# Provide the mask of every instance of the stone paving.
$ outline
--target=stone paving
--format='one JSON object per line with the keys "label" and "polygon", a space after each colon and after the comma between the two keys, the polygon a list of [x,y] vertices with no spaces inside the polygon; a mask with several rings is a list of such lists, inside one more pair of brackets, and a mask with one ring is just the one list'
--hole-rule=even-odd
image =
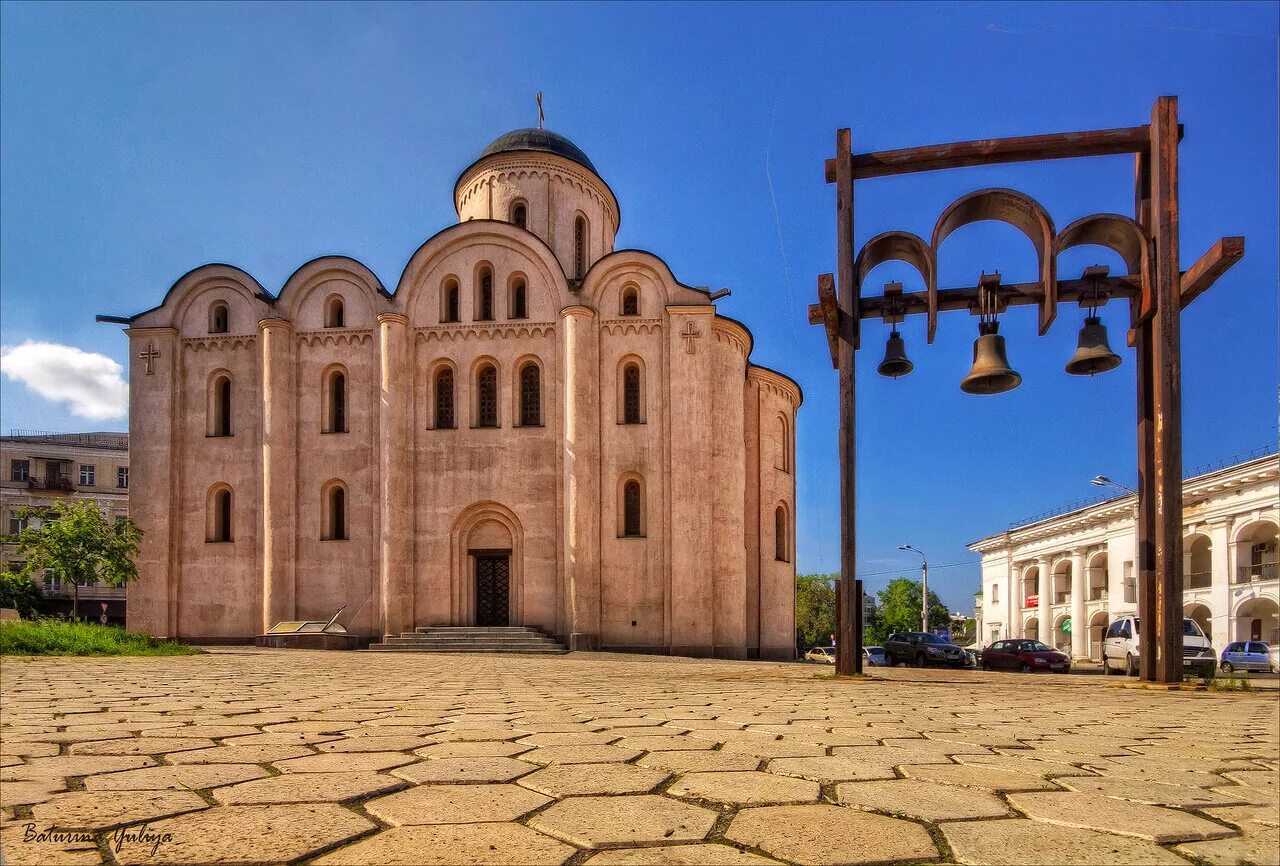
{"label": "stone paving", "polygon": [[1169,693],[1110,688],[1105,679],[893,669],[860,681],[835,681],[815,666],[579,653],[542,657],[293,652],[236,648],[198,657],[4,660],[0,675],[0,857],[4,864],[312,863],[319,864],[549,864],[1140,863],[1280,864],[1280,700],[1276,693]]}

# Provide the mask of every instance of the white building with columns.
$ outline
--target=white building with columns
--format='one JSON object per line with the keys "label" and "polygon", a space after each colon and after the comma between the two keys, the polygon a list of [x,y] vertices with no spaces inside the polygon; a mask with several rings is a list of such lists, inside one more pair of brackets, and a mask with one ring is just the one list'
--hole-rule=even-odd
{"label": "white building with columns", "polygon": [[[1079,659],[1099,659],[1102,637],[1113,618],[1137,612],[1135,496],[1126,495],[1018,526],[968,545],[982,556],[980,643],[1012,637],[1036,638]],[[1280,457],[1272,453],[1192,476],[1184,481],[1184,612],[1210,636],[1216,653],[1233,640],[1280,642],[1280,575],[1277,562],[1277,528],[1280,523]]]}

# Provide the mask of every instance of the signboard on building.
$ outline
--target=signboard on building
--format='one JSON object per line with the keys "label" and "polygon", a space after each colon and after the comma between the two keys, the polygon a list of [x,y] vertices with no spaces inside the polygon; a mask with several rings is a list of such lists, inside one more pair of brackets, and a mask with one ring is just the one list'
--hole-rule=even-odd
{"label": "signboard on building", "polygon": [[1038,595],[1029,595],[1025,597],[1025,606],[1031,608],[1038,607]]}

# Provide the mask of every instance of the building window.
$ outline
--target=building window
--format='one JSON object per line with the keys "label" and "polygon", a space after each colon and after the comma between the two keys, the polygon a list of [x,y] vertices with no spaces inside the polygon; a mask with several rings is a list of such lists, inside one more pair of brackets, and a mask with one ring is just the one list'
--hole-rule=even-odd
{"label": "building window", "polygon": [[79,466],[79,486],[95,486],[96,470],[95,466],[83,464]]}
{"label": "building window", "polygon": [[459,287],[457,281],[450,279],[443,284],[441,304],[441,323],[455,323],[460,321],[459,294]]}
{"label": "building window", "polygon": [[455,415],[454,377],[452,369],[446,366],[438,370],[435,377],[435,429],[452,429],[456,426]]}
{"label": "building window", "polygon": [[341,369],[330,370],[326,377],[324,398],[325,406],[325,423],[323,433],[343,433],[348,432],[347,423],[347,394],[345,373]]}
{"label": "building window", "polygon": [[633,286],[628,286],[623,290],[621,308],[621,316],[639,316],[639,291],[637,287]]}
{"label": "building window", "polygon": [[117,467],[117,488],[126,489],[129,487],[129,471],[128,467]]}
{"label": "building window", "polygon": [[643,536],[641,489],[639,480],[632,479],[626,481],[623,486],[623,529],[622,536],[627,537],[639,537]]}
{"label": "building window", "polygon": [[8,523],[8,536],[15,536],[28,526],[28,520],[18,516],[17,512],[10,512]]}
{"label": "building window", "polygon": [[333,482],[325,487],[323,508],[324,528],[323,540],[347,540],[348,536],[345,486],[340,482]]}
{"label": "building window", "polygon": [[536,363],[530,362],[520,369],[520,422],[522,426],[541,426],[540,399],[540,369]]}
{"label": "building window", "polygon": [[13,459],[11,462],[11,480],[17,482],[25,482],[29,480],[30,474],[30,461],[27,459]]}
{"label": "building window", "polygon": [[492,321],[494,317],[493,292],[493,280],[492,273],[487,267],[480,271],[476,306],[477,312],[476,321]]}
{"label": "building window", "polygon": [[641,406],[641,377],[639,365],[635,363],[627,363],[623,369],[623,424],[643,424]]}
{"label": "building window", "polygon": [[477,400],[476,409],[476,426],[484,428],[498,427],[497,370],[493,365],[485,365],[477,372],[476,383]]}
{"label": "building window", "polygon": [[227,333],[229,330],[229,310],[228,305],[224,302],[216,302],[210,307],[209,322],[209,333]]}
{"label": "building window", "polygon": [[586,218],[580,215],[575,218],[574,227],[574,273],[576,279],[581,280],[585,276],[587,264],[587,223]]}
{"label": "building window", "polygon": [[991,597],[990,601],[994,604],[999,602],[999,584],[994,582],[991,586]]}
{"label": "building window", "polygon": [[511,222],[520,228],[527,229],[527,207],[524,201],[518,201],[511,207]]}
{"label": "building window", "polygon": [[779,416],[776,420],[775,429],[778,442],[777,460],[774,468],[784,472],[790,472],[790,440],[788,423],[785,417]]}
{"label": "building window", "polygon": [[209,419],[208,435],[212,437],[228,437],[232,435],[232,384],[230,376],[226,374],[218,374],[213,378],[209,392],[208,421]]}
{"label": "building window", "polygon": [[528,317],[527,306],[527,292],[525,280],[521,278],[515,278],[512,282],[510,293],[510,305],[509,318],[514,319],[524,319]]}
{"label": "building window", "polygon": [[775,560],[789,563],[788,527],[785,506],[779,505],[775,511]]}
{"label": "building window", "polygon": [[1123,586],[1122,584],[1124,602],[1128,604],[1136,603],[1136,579],[1134,575],[1134,565],[1133,561],[1125,561],[1123,564]]}
{"label": "building window", "polygon": [[233,540],[233,525],[232,492],[227,486],[214,487],[210,492],[207,507],[207,530],[206,541],[211,542],[229,542]]}
{"label": "building window", "polygon": [[340,328],[345,326],[345,311],[343,298],[339,295],[333,295],[326,301],[324,315],[324,326],[327,328]]}

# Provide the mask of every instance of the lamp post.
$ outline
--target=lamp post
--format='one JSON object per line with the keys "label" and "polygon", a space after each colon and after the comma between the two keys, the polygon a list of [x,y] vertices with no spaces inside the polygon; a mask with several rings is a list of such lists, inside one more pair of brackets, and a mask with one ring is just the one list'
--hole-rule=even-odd
{"label": "lamp post", "polygon": [[898,547],[899,550],[906,550],[913,551],[921,555],[922,559],[922,632],[928,632],[928,612],[929,606],[928,601],[927,578],[927,558],[923,552],[914,546],[903,544]]}
{"label": "lamp post", "polygon": [[1127,492],[1137,496],[1137,491],[1124,485],[1118,483],[1107,477],[1108,476],[1099,475],[1089,481],[1090,485],[1101,487],[1113,487]]}

